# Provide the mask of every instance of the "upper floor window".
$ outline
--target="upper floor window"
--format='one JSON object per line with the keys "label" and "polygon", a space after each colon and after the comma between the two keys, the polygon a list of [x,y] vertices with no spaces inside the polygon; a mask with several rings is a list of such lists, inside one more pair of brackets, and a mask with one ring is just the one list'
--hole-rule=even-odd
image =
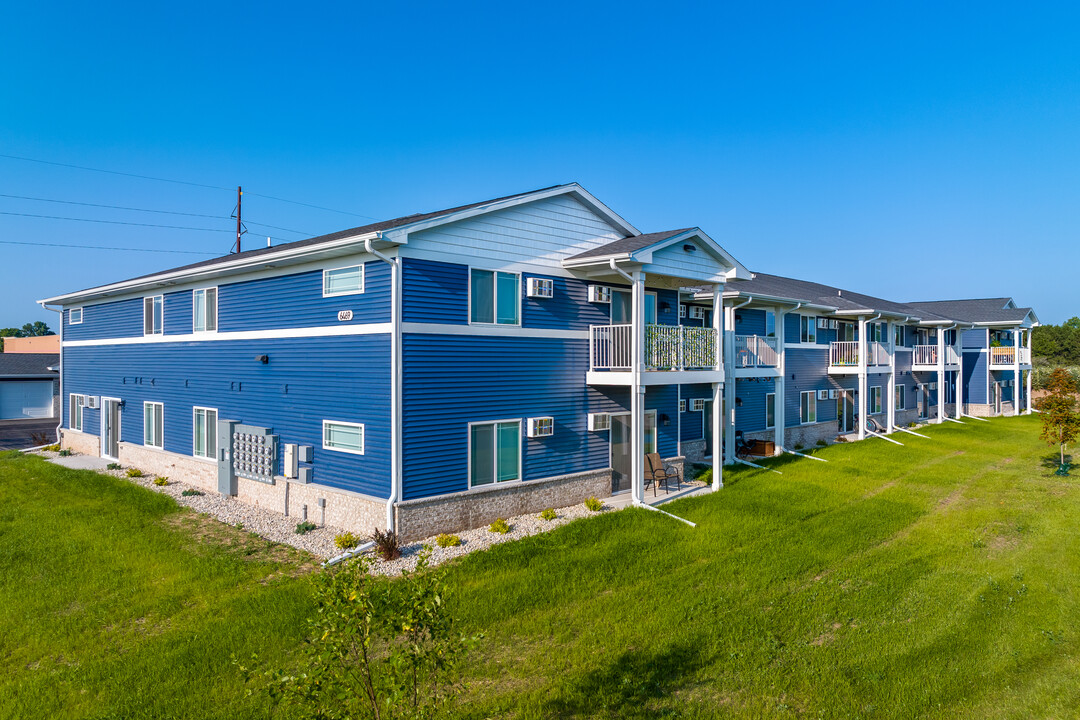
{"label": "upper floor window", "polygon": [[768,338],[776,337],[776,317],[774,311],[765,311],[765,337],[770,337]]}
{"label": "upper floor window", "polygon": [[868,339],[872,342],[884,342],[885,334],[885,323],[872,323],[868,325]]}
{"label": "upper floor window", "polygon": [[353,294],[359,294],[364,292],[364,265],[358,265],[347,267],[323,270],[323,297]]}
{"label": "upper floor window", "polygon": [[206,288],[193,290],[193,332],[215,332],[217,328],[217,288]]}
{"label": "upper floor window", "polygon": [[470,280],[470,323],[515,325],[519,324],[520,289],[520,279],[519,274],[472,269]]}
{"label": "upper floor window", "polygon": [[816,318],[811,316],[800,316],[800,342],[805,343],[816,343]]}
{"label": "upper floor window", "polygon": [[900,347],[904,347],[905,335],[904,325],[894,325],[894,342],[895,346]]}
{"label": "upper floor window", "polygon": [[159,295],[144,298],[144,335],[162,334],[163,330],[163,296]]}
{"label": "upper floor window", "polygon": [[80,306],[80,308],[74,308],[69,311],[69,324],[74,325],[82,323],[83,319],[83,310]]}

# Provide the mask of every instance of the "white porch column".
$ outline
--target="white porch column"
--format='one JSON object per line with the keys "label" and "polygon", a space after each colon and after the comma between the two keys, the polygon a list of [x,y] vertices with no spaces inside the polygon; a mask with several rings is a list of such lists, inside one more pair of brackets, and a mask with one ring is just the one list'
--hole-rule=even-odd
{"label": "white porch column", "polygon": [[943,327],[937,328],[937,369],[936,373],[937,379],[937,416],[936,423],[940,424],[944,422],[945,414],[945,405],[944,401],[945,393],[945,331]]}
{"label": "white porch column", "polygon": [[956,335],[955,350],[958,361],[956,375],[956,389],[955,398],[956,402],[955,413],[955,417],[958,421],[963,415],[964,394],[963,387],[963,373],[962,332],[961,328],[956,327]]}
{"label": "white porch column", "polygon": [[[1031,414],[1032,410],[1032,371],[1028,370],[1026,377],[1026,409],[1025,414]],[[1032,361],[1032,352],[1031,354],[1033,327],[1027,330],[1027,346],[1029,358],[1029,361]]]}
{"label": "white porch column", "polygon": [[[724,430],[725,420],[722,412],[725,383],[713,382],[712,387],[712,428],[703,428],[703,431],[712,433],[712,445],[713,449],[712,462],[712,488],[715,492],[723,487],[723,454]],[[718,369],[722,369],[726,379],[728,372],[724,348],[725,342],[722,292],[723,285],[715,284],[713,288],[713,307],[712,320],[713,328],[716,334]]]}
{"label": "white porch column", "polygon": [[645,388],[643,382],[645,359],[644,288],[644,274],[640,270],[632,272],[632,373],[631,396],[631,443],[632,497],[634,503],[641,504],[644,500],[644,426],[645,422],[644,399]]}
{"label": "white porch column", "polygon": [[867,354],[869,344],[867,340],[867,322],[865,316],[859,316],[858,321],[858,406],[857,410],[858,418],[857,436],[860,441],[866,438],[866,430],[868,381],[867,370]]}
{"label": "white porch column", "polygon": [[1018,328],[1013,330],[1014,342],[1013,390],[1013,415],[1016,416],[1020,414],[1020,390],[1021,386],[1020,363],[1021,339],[1021,330]]}
{"label": "white porch column", "polygon": [[786,357],[784,339],[784,325],[786,313],[786,309],[777,306],[774,312],[775,316],[776,338],[778,355],[777,366],[779,374],[774,383],[774,410],[775,432],[774,441],[776,448],[775,455],[781,455],[785,445],[786,423],[785,407],[786,389]]}
{"label": "white porch column", "polygon": [[[726,380],[723,390],[724,403],[717,405],[714,400],[713,417],[723,415],[723,421],[725,429],[723,436],[723,453],[726,458],[726,464],[733,464],[735,460],[735,401],[736,383],[734,375],[734,363],[725,363],[725,374]],[[734,321],[735,311],[733,307],[729,306],[724,308],[724,332],[726,348],[726,359],[734,360]],[[721,446],[716,444],[714,435],[713,456],[715,461],[716,456],[721,450]]]}
{"label": "white porch column", "polygon": [[886,391],[887,395],[887,418],[886,427],[887,433],[893,433],[895,428],[895,393],[896,383],[895,379],[896,371],[896,364],[895,325],[893,321],[887,321],[888,346],[890,354],[890,358],[889,362],[890,366],[887,382],[887,387]]}

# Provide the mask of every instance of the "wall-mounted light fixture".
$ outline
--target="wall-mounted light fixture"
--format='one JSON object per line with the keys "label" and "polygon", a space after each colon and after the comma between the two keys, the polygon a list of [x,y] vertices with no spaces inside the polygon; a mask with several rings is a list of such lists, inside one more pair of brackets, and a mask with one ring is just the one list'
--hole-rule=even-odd
{"label": "wall-mounted light fixture", "polygon": [[742,399],[737,397],[735,401],[736,406],[738,407],[742,407],[743,403]]}
{"label": "wall-mounted light fixture", "polygon": [[660,423],[665,426],[670,425],[670,417],[666,414],[660,414],[659,419]]}
{"label": "wall-mounted light fixture", "polygon": [[268,355],[263,354],[255,356],[255,361],[265,365],[268,364],[269,360]]}
{"label": "wall-mounted light fixture", "polygon": [[688,244],[684,244],[683,249],[686,252],[691,253],[696,252],[697,248],[694,244],[686,243]]}

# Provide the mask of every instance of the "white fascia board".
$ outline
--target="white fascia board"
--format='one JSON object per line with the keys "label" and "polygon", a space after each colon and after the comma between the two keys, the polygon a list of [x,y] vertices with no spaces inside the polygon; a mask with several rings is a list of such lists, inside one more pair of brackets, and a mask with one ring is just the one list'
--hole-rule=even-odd
{"label": "white fascia board", "polygon": [[299,248],[285,248],[280,252],[263,254],[186,270],[167,271],[146,277],[109,284],[37,301],[43,305],[53,304],[64,305],[84,301],[102,296],[124,294],[171,283],[196,281],[218,276],[234,274],[258,268],[284,264],[297,264],[359,244],[362,249],[364,240],[379,238],[379,233],[372,232]]}
{"label": "white fascia board", "polygon": [[407,244],[407,238],[409,234],[451,223],[560,195],[571,195],[602,217],[611,225],[628,236],[641,235],[640,231],[589,193],[577,183],[564,185],[470,208],[453,213],[409,224],[399,226],[383,232],[384,239],[403,244]]}
{"label": "white fascia board", "polygon": [[733,300],[741,298],[751,298],[752,302],[748,306],[752,308],[758,304],[771,305],[780,304],[801,305],[800,309],[813,310],[829,313],[836,313],[837,307],[818,304],[799,299],[786,297],[765,295],[758,293],[739,291],[722,294],[724,298]]}
{"label": "white fascia board", "polygon": [[[879,315],[883,317],[896,318],[904,318],[910,321],[917,321],[922,322],[921,318],[907,313],[868,308],[855,310],[838,310],[834,312],[835,315],[842,316]],[[948,324],[952,324],[956,321],[948,321]]]}

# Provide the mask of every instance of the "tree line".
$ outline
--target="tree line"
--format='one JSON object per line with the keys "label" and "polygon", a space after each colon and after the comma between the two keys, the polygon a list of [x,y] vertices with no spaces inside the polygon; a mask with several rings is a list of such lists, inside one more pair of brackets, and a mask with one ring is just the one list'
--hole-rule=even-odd
{"label": "tree line", "polygon": [[1032,352],[1035,364],[1053,366],[1075,366],[1080,365],[1080,318],[1075,316],[1060,325],[1045,325],[1034,328],[1032,334]]}

